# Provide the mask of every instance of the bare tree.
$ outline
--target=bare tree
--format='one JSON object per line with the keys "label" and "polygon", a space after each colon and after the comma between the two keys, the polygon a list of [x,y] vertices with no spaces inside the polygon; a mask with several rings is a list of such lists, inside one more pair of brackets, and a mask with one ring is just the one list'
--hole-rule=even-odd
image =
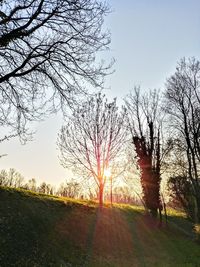
{"label": "bare tree", "polygon": [[31,178],[33,179],[29,179],[27,183],[23,186],[24,188],[25,189],[30,190],[36,192],[37,192],[37,183],[35,178]]}
{"label": "bare tree", "polygon": [[93,177],[99,189],[99,203],[101,207],[103,203],[103,195],[106,179],[105,170],[109,168],[114,161],[120,154],[126,135],[125,120],[124,115],[118,111],[115,98],[110,104],[105,97],[105,96],[100,93],[93,97],[89,98],[87,102],[83,103],[83,105],[79,107],[69,119],[67,125],[62,127],[58,140],[58,145],[61,152],[61,160],[64,167],[73,167],[74,171],[76,172],[80,171],[81,173],[86,172],[88,175]]}
{"label": "bare tree", "polygon": [[44,194],[53,195],[54,188],[53,187],[51,184],[47,184],[46,182],[42,182],[40,185],[39,187],[38,185],[37,192]]}
{"label": "bare tree", "polygon": [[[5,0],[0,2],[0,110],[0,125],[13,129],[11,136],[16,133],[22,136],[26,131],[26,125],[28,121],[32,121],[40,118],[43,113],[51,108],[58,109],[65,101],[69,107],[75,100],[77,95],[87,92],[84,87],[85,82],[89,82],[94,86],[100,86],[109,67],[102,64],[96,64],[96,53],[101,51],[107,48],[110,42],[109,32],[102,31],[102,27],[105,15],[109,12],[109,8],[103,1],[96,0]],[[51,106],[44,106],[51,101]]]}
{"label": "bare tree", "polygon": [[200,159],[200,62],[194,58],[190,58],[187,60],[183,57],[178,64],[175,73],[167,80],[166,87],[166,109],[169,115],[170,119],[170,125],[173,129],[175,138],[178,139],[181,146],[181,150],[184,154],[186,159],[186,171],[183,177],[187,178],[192,184],[193,192],[198,210],[198,220],[200,220]]}
{"label": "bare tree", "polygon": [[74,198],[78,198],[80,196],[81,190],[81,185],[73,179],[72,179],[68,181],[65,181],[67,182],[61,184],[59,188],[57,194],[58,192],[58,195],[65,197]]}
{"label": "bare tree", "polygon": [[132,141],[134,145],[137,157],[137,161],[140,169],[141,175],[141,186],[142,184],[144,202],[147,209],[151,212],[153,216],[157,216],[158,209],[161,215],[160,185],[161,179],[160,168],[161,170],[161,146],[160,142],[161,136],[161,116],[159,102],[159,95],[157,91],[152,91],[148,94],[141,95],[139,87],[135,87],[134,92],[129,94],[125,100],[128,117],[129,128],[131,133]]}
{"label": "bare tree", "polygon": [[1,170],[0,175],[0,185],[2,186],[6,186],[10,187],[19,188],[23,186],[24,182],[24,177],[18,172],[15,169],[11,168],[10,167],[9,171],[3,170]]}

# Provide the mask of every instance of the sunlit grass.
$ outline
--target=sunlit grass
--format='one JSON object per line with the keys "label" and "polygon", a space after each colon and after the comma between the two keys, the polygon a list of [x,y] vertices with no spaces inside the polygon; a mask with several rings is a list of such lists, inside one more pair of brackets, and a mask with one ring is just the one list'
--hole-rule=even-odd
{"label": "sunlit grass", "polygon": [[185,212],[180,210],[176,210],[172,208],[167,208],[167,215],[170,216],[174,216],[186,218],[187,217]]}

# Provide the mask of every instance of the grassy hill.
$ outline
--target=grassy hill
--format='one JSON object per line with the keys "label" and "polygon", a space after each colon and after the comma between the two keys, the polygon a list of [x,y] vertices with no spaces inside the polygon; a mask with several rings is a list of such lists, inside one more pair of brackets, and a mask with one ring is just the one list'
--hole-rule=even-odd
{"label": "grassy hill", "polygon": [[200,266],[200,246],[193,241],[192,226],[184,217],[182,214],[172,213],[169,217],[169,227],[160,229],[155,226],[155,222],[144,216],[143,210],[139,208],[126,205],[117,205],[113,208],[106,206],[100,211],[94,202],[78,201],[62,198],[51,197],[26,191],[6,188],[0,188],[0,267],[7,267],[11,266],[44,267],[49,266],[58,267],[112,267],[132,267],[136,266],[140,267],[169,267],[187,267]]}

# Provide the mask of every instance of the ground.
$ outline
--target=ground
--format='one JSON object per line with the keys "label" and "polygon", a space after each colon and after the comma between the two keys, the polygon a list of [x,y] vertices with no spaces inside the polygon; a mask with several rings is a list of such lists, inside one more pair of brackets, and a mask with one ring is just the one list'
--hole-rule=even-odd
{"label": "ground", "polygon": [[200,245],[195,242],[195,237],[192,231],[192,224],[184,218],[184,214],[174,212],[167,218],[169,219],[168,228],[163,221],[163,227],[158,227],[157,222],[145,215],[142,208],[125,205],[115,205],[111,208],[108,204],[100,210],[94,202],[78,201],[62,198],[50,197],[26,191],[4,188],[0,188],[0,267],[7,267],[12,266],[43,267],[47,266],[59,267],[63,266],[74,267],[169,267],[196,267],[200,266]]}

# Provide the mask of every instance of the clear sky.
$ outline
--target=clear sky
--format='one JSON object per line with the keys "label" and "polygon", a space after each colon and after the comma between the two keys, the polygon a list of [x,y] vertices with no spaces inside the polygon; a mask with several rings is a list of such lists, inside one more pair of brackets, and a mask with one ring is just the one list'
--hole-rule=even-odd
{"label": "clear sky", "polygon": [[[111,87],[107,92],[110,98],[117,96],[119,99],[126,95],[134,86],[140,84],[143,89],[156,88],[164,88],[164,84],[167,77],[174,72],[177,61],[182,57],[194,56],[200,59],[200,0],[110,0],[109,3],[113,11],[107,18],[105,22],[106,28],[110,29],[112,36],[112,41],[110,55],[116,59],[115,68],[115,73],[108,77],[106,81],[106,87]],[[62,123],[61,115],[54,115],[42,122],[33,125],[31,129],[36,130],[33,141],[22,146],[17,139],[13,139],[8,142],[1,143],[1,154],[7,154],[9,155],[0,159],[0,169],[6,169],[13,167],[23,175],[26,179],[35,178],[40,182],[45,181],[55,185],[60,183],[71,175],[59,164],[58,156],[59,152],[56,146],[57,133],[61,127]]]}

